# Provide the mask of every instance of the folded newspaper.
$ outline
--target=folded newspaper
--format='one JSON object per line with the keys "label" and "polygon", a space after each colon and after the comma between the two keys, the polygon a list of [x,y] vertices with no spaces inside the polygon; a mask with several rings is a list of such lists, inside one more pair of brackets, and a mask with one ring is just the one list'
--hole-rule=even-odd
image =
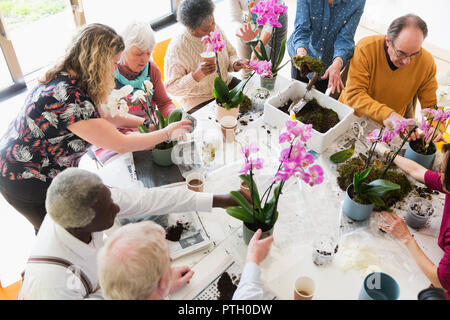
{"label": "folded newspaper", "polygon": [[187,254],[201,250],[207,247],[211,244],[211,240],[208,237],[199,217],[197,212],[187,212],[189,213],[174,214],[170,214],[168,218],[168,227],[167,229],[168,233],[166,238],[174,238],[169,234],[172,232],[179,233],[175,235],[176,241],[167,240],[171,258],[176,259]]}

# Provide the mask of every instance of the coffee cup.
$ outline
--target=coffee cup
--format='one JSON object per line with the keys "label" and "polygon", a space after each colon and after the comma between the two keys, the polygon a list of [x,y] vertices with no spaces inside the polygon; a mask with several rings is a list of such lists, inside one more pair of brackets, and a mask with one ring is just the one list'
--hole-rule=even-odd
{"label": "coffee cup", "polygon": [[199,55],[201,56],[201,60],[202,62],[206,62],[210,63],[215,64],[215,53],[213,52],[203,52]]}
{"label": "coffee cup", "polygon": [[309,277],[305,276],[304,276],[297,278],[294,284],[294,300],[311,300],[313,297],[315,289],[315,285],[314,280]]}
{"label": "coffee cup", "polygon": [[194,172],[189,174],[188,175],[186,178],[187,188],[193,191],[198,192],[203,192],[204,186],[204,175],[198,172]]}
{"label": "coffee cup", "polygon": [[225,116],[220,119],[220,123],[223,136],[225,137],[225,141],[228,143],[233,142],[235,137],[235,133],[237,126],[237,120],[235,117],[231,116]]}

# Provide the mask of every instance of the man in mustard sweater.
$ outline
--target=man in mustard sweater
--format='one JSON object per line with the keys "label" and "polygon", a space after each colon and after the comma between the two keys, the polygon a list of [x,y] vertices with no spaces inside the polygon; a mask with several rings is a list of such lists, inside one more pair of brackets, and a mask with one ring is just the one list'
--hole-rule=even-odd
{"label": "man in mustard sweater", "polygon": [[389,27],[386,35],[369,36],[359,41],[355,48],[354,55],[350,63],[348,77],[345,89],[338,100],[355,109],[357,116],[365,115],[381,124],[386,119],[390,116],[401,119],[406,115],[407,106],[417,94],[422,108],[434,107],[437,102],[436,91],[438,87],[436,76],[436,66],[432,55],[421,47],[424,39],[428,32],[426,23],[419,17],[411,13],[394,20]]}

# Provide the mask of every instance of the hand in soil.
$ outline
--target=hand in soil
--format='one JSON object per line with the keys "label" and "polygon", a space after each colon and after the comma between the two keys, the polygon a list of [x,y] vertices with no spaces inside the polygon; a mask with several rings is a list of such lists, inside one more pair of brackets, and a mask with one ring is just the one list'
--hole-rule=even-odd
{"label": "hand in soil", "polygon": [[270,249],[271,244],[273,241],[273,235],[261,240],[260,239],[262,233],[262,229],[258,229],[256,233],[255,233],[250,241],[248,246],[247,257],[246,261],[255,263],[259,265],[267,256]]}
{"label": "hand in soil", "polygon": [[176,292],[177,290],[181,289],[184,285],[188,284],[194,273],[189,267],[185,266],[181,267],[175,267],[171,268],[170,273],[171,271],[171,284],[170,293]]}
{"label": "hand in soil", "polygon": [[413,238],[412,237],[407,226],[405,221],[396,214],[394,213],[384,212],[380,214],[380,217],[388,226],[380,224],[378,226],[382,229],[390,232],[393,236],[404,244]]}

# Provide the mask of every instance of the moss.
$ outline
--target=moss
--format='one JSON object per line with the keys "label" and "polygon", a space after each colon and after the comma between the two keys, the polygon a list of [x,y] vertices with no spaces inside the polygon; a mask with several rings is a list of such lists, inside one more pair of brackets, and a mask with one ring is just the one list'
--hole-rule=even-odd
{"label": "moss", "polygon": [[300,73],[302,77],[306,77],[309,73],[314,72],[321,74],[323,71],[324,67],[323,62],[319,59],[314,58],[308,55],[303,57],[298,56],[294,56],[293,59],[295,65],[300,72]]}
{"label": "moss", "polygon": [[252,102],[250,98],[246,95],[244,94],[243,102],[241,103],[239,107],[239,111],[241,114],[245,114],[246,113],[250,110],[252,109]]}
{"label": "moss", "polygon": [[323,133],[327,132],[330,128],[334,127],[339,121],[338,114],[333,110],[323,107],[318,103],[316,99],[311,99],[313,100],[308,101],[305,105],[300,111],[296,113],[296,118],[303,123],[308,124],[312,124],[313,128],[317,131]]}
{"label": "moss", "polygon": [[[386,210],[393,206],[397,202],[403,200],[409,193],[412,189],[412,185],[405,174],[395,170],[388,170],[384,178],[401,186],[399,190],[391,191],[382,198],[385,203],[385,206],[380,207],[375,205],[374,211],[381,211]],[[354,173],[362,171],[365,162],[359,157],[355,157],[342,164],[338,169],[338,176],[337,181],[340,188],[344,191],[353,181]],[[379,178],[384,169],[384,163],[376,159],[372,164],[373,168],[365,182],[369,183]],[[365,200],[363,196],[360,200],[362,204]]]}

